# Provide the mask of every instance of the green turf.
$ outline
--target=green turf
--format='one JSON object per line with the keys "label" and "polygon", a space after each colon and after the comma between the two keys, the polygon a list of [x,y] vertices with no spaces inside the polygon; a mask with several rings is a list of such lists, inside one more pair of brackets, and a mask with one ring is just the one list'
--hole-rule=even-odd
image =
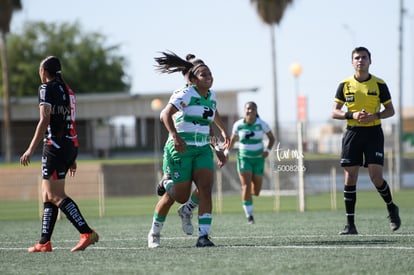
{"label": "green turf", "polygon": [[[147,249],[146,244],[146,237],[150,227],[156,197],[122,198],[107,199],[105,203],[105,217],[99,218],[97,204],[94,200],[82,200],[78,202],[89,223],[101,236],[100,241],[83,252],[71,253],[69,249],[77,243],[78,234],[65,218],[57,222],[53,239],[54,252],[43,254],[30,254],[26,252],[27,247],[33,244],[39,238],[40,222],[37,218],[38,202],[0,202],[0,246],[1,274],[271,274],[412,274],[414,253],[414,235],[413,228],[414,220],[412,200],[414,191],[406,190],[393,194],[399,205],[403,224],[399,231],[391,232],[386,218],[387,214],[383,203],[376,192],[359,192],[356,219],[359,232],[359,236],[341,236],[337,234],[345,222],[342,197],[338,194],[338,210],[330,210],[330,194],[307,196],[308,210],[304,213],[296,212],[296,201],[294,197],[281,197],[280,212],[273,211],[274,199],[270,197],[260,197],[255,199],[255,225],[248,225],[242,213],[239,196],[224,196],[223,214],[214,213],[211,235],[217,247],[211,248],[195,248],[196,236],[186,236],[181,230],[180,221],[176,213],[177,205],[173,206],[164,227],[160,249]],[[192,221],[197,223],[196,214]]]}
{"label": "green turf", "polygon": [[[153,212],[155,204],[157,201],[157,196],[147,196],[145,197],[128,197],[106,198],[104,202],[104,217],[148,215]],[[36,219],[39,215],[39,201],[12,201],[2,200],[0,203],[0,220],[19,220]],[[328,193],[321,193],[306,196],[306,211],[325,210],[331,210],[331,195]],[[357,208],[384,208],[382,200],[376,191],[359,191],[357,195]],[[227,195],[223,197],[222,206],[222,213],[239,213],[241,209],[240,195]],[[259,197],[254,197],[254,206],[257,212],[275,212],[275,198],[272,196],[261,196]],[[81,200],[74,199],[80,206],[84,214],[89,217],[99,217],[99,203],[97,199]],[[413,207],[412,201],[414,196],[414,190],[408,189],[394,193],[394,199],[401,207]],[[297,198],[294,196],[283,196],[279,198],[279,211],[297,211]],[[336,197],[336,205],[338,210],[343,210],[343,196],[342,192],[337,192]],[[218,213],[217,204],[217,197],[214,197],[214,213]]]}

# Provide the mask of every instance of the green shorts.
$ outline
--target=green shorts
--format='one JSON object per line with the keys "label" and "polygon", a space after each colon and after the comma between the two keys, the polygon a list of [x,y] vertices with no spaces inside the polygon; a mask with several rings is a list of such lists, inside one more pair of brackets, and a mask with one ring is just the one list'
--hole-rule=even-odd
{"label": "green shorts", "polygon": [[209,169],[214,170],[214,162],[212,150],[209,144],[202,146],[193,146],[187,145],[185,153],[178,153],[174,148],[174,144],[171,139],[164,147],[163,166],[163,171],[165,175],[169,175],[174,183],[184,182],[185,181],[192,180],[192,175],[195,170],[200,169]]}
{"label": "green shorts", "polygon": [[238,157],[237,160],[237,169],[238,173],[245,171],[248,171],[255,175],[263,176],[264,172],[264,158],[262,157],[254,158]]}

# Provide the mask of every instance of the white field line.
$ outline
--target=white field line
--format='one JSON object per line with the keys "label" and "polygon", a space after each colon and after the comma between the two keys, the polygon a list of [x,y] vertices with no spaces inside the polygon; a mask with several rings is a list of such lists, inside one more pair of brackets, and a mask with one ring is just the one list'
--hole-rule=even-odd
{"label": "white field line", "polygon": [[[230,245],[229,246],[223,245],[216,245],[218,246],[209,249],[219,248],[220,249],[226,248],[231,249],[233,248],[238,249],[267,249],[271,250],[276,249],[331,249],[335,250],[340,248],[341,249],[354,249],[377,250],[407,250],[414,251],[414,247],[388,246],[371,246],[357,245],[353,246],[333,245],[329,245],[325,246],[321,245],[318,246],[314,245],[305,246],[295,245],[272,245],[264,246],[260,245],[256,246]],[[142,246],[134,247],[107,247],[91,246],[86,249],[91,250],[115,250],[134,251],[145,250],[150,249]],[[0,247],[0,251],[27,251],[27,247]],[[53,251],[60,250],[69,250],[73,247],[53,247]],[[194,248],[198,249],[200,248],[196,248],[194,245]],[[166,247],[169,249],[172,247]],[[158,249],[162,249],[162,247]]]}
{"label": "white field line", "polygon": [[[382,246],[378,245],[363,245],[364,239],[359,237],[384,237],[389,238],[414,237],[414,234],[394,234],[362,235],[360,234],[356,236],[344,236],[340,238],[342,240],[359,240],[361,245],[289,245],[236,245],[228,245],[217,243],[216,242],[217,248],[230,248],[269,249],[339,249],[365,249],[376,250],[380,249],[393,250],[414,250],[414,246],[394,246],[386,245]],[[124,238],[102,239],[95,245],[88,247],[88,249],[101,250],[143,250],[148,249],[145,242],[146,238]],[[270,235],[268,236],[239,236],[235,237],[231,236],[222,236],[212,237],[213,242],[214,240],[253,239],[276,239],[287,238],[291,239],[300,238],[327,238],[328,241],[333,235],[285,235],[279,236]],[[20,241],[16,242],[8,242],[0,241],[0,251],[27,250],[25,246],[29,242],[24,242]],[[182,240],[186,239],[191,240],[195,240],[196,236],[189,236],[185,237],[161,237],[165,240]],[[134,247],[113,246],[118,242],[135,242],[136,246]],[[52,250],[70,250],[72,247],[54,246]],[[59,240],[58,243],[73,243],[74,246],[78,240]],[[99,244],[111,243],[111,245],[107,247]],[[13,245],[15,247],[9,247],[9,245]],[[337,241],[338,239],[332,240],[330,241]]]}

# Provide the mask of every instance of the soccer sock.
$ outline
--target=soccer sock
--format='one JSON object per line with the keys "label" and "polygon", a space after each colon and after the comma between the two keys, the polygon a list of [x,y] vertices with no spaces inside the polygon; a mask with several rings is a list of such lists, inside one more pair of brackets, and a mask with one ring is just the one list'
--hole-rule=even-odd
{"label": "soccer sock", "polygon": [[199,200],[195,195],[193,192],[190,198],[186,203],[185,205],[186,207],[190,212],[190,213],[194,211],[198,206],[199,204]]}
{"label": "soccer sock", "polygon": [[92,232],[92,230],[88,225],[82,215],[78,207],[74,201],[70,198],[68,197],[63,200],[59,206],[59,207],[66,216],[67,218],[75,227],[81,234],[90,233]]}
{"label": "soccer sock", "polygon": [[251,200],[243,200],[242,203],[245,214],[247,218],[250,216],[252,216],[253,212],[253,201]]}
{"label": "soccer sock", "polygon": [[151,229],[150,231],[155,234],[160,234],[161,231],[163,227],[163,225],[166,219],[166,216],[160,216],[155,212],[154,212],[152,224]]}
{"label": "soccer sock", "polygon": [[166,192],[169,193],[169,191],[173,185],[173,181],[171,179],[167,179],[163,181],[164,189],[165,187]]}
{"label": "soccer sock", "polygon": [[40,244],[44,244],[50,241],[54,228],[57,219],[58,213],[59,210],[57,206],[50,202],[45,202],[44,205],[43,213],[42,218],[42,223],[41,238],[39,242]]}
{"label": "soccer sock", "polygon": [[199,236],[203,236],[208,235],[211,227],[212,219],[212,214],[210,213],[205,213],[199,216],[198,215],[199,231]]}
{"label": "soccer sock", "polygon": [[393,207],[393,204],[391,192],[389,186],[385,180],[384,181],[382,185],[382,186],[377,188],[378,193],[380,194],[384,201],[387,205],[388,208]]}
{"label": "soccer sock", "polygon": [[347,221],[349,225],[354,225],[355,210],[356,200],[356,186],[344,186],[344,198],[345,206]]}

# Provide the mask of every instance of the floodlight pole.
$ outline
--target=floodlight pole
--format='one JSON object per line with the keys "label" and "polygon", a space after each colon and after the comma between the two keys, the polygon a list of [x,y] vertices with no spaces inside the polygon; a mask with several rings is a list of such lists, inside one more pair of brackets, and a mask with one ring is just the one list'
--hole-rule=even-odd
{"label": "floodlight pole", "polygon": [[400,7],[399,30],[399,46],[398,50],[399,60],[399,70],[398,77],[399,75],[398,86],[399,84],[398,92],[398,108],[397,115],[398,113],[397,125],[397,129],[395,139],[395,174],[396,178],[394,188],[395,190],[399,190],[401,188],[403,175],[403,161],[402,138],[403,131],[402,127],[403,119],[402,113],[403,91],[403,27],[404,7],[403,0],[400,0]]}

